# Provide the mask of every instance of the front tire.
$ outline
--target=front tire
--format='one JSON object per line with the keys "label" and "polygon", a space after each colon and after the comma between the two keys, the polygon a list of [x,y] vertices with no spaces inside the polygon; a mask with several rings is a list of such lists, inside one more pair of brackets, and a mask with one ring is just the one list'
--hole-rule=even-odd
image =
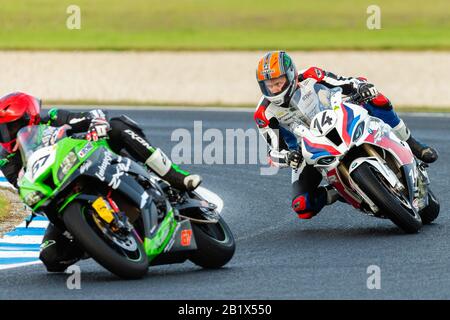
{"label": "front tire", "polygon": [[131,234],[137,244],[138,258],[132,261],[111,247],[112,244],[107,244],[106,239],[96,232],[87,220],[89,218],[81,203],[75,201],[68,206],[64,212],[63,219],[66,227],[75,239],[95,261],[111,272],[124,279],[137,279],[142,277],[147,273],[149,264],[148,258],[142,245],[135,235]]}
{"label": "front tire", "polygon": [[419,214],[420,214],[422,221],[423,224],[429,224],[435,220],[438,216],[440,211],[440,204],[439,202],[431,190],[429,190],[428,193],[428,202],[429,202],[428,206],[421,210]]}
{"label": "front tire", "polygon": [[202,224],[191,223],[198,249],[188,258],[195,264],[204,268],[216,269],[220,268],[229,262],[233,256],[235,251],[235,242],[234,237],[230,229],[221,216],[217,223],[209,224],[210,223]]}
{"label": "front tire", "polygon": [[371,166],[366,163],[362,163],[359,167],[354,170],[351,175],[353,180],[357,183],[359,187],[375,204],[380,210],[383,213],[391,219],[391,221],[407,233],[417,233],[422,226],[422,222],[419,216],[414,214],[412,210],[405,207],[402,203],[386,186],[374,173]]}

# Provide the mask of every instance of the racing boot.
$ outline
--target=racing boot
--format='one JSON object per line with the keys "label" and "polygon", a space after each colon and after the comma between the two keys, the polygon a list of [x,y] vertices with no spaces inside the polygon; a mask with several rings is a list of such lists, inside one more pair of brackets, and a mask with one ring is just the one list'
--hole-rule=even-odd
{"label": "racing boot", "polygon": [[394,132],[399,138],[407,143],[411,149],[411,150],[415,157],[422,161],[426,163],[431,163],[435,162],[438,158],[438,152],[433,148],[419,141],[412,136],[409,130],[404,123],[402,119],[399,124],[395,127],[393,129]]}
{"label": "racing boot", "polygon": [[438,158],[438,154],[436,150],[433,148],[425,144],[420,142],[412,136],[411,135],[407,141],[406,139],[406,141],[410,147],[413,153],[417,158],[426,163],[431,163],[435,162]]}
{"label": "racing boot", "polygon": [[177,165],[173,164],[171,160],[158,148],[155,148],[151,156],[147,159],[145,163],[150,169],[156,173],[163,179],[168,182],[171,186],[181,191],[193,191],[201,184],[202,180],[199,175],[191,174],[188,172],[180,169]]}

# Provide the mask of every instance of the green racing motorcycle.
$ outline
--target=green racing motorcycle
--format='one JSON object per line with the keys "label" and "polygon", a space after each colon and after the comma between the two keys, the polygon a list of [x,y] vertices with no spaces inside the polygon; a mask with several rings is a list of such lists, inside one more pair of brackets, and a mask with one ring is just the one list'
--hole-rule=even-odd
{"label": "green racing motorcycle", "polygon": [[122,278],[129,279],[140,278],[146,274],[149,266],[162,264],[181,263],[188,260],[204,268],[220,268],[230,261],[234,254],[235,244],[233,234],[213,203],[209,202],[197,192],[180,192],[152,173],[142,165],[128,157],[116,154],[111,150],[106,139],[95,141],[88,141],[84,133],[68,135],[71,126],[54,127],[42,125],[24,127],[19,132],[17,138],[24,167],[18,182],[20,198],[32,209],[33,215],[44,215],[56,226],[62,230],[91,257],[106,269]]}

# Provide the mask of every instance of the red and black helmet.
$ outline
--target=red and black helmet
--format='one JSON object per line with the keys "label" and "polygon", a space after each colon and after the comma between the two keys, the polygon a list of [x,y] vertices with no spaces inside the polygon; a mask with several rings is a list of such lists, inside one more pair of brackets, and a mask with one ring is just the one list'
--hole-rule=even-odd
{"label": "red and black helmet", "polygon": [[15,92],[0,98],[0,146],[4,148],[7,152],[11,153],[15,145],[17,133],[20,129],[29,125],[38,124],[40,121],[40,109],[41,103],[39,99],[24,93],[19,92]]}

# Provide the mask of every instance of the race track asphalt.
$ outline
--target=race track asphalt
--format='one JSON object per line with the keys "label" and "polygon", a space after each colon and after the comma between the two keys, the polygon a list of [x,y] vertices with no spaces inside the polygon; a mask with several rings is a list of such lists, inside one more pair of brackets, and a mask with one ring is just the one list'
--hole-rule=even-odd
{"label": "race track asphalt", "polygon": [[[441,157],[429,170],[433,190],[441,202],[441,214],[434,224],[424,227],[419,234],[406,235],[388,220],[375,219],[364,215],[341,202],[326,208],[312,220],[301,220],[291,212],[290,174],[288,168],[277,175],[260,175],[260,165],[251,164],[232,165],[181,165],[185,169],[203,175],[204,186],[221,196],[225,205],[222,213],[236,237],[236,254],[227,266],[219,270],[204,270],[187,261],[183,264],[152,267],[144,279],[136,281],[124,281],[117,278],[91,260],[79,262],[82,271],[81,290],[68,290],[66,284],[68,274],[47,274],[42,265],[37,265],[0,271],[0,299],[219,299],[450,299],[450,188],[448,184],[450,152],[450,118],[404,115],[404,119],[416,137],[438,148]],[[152,144],[159,146],[169,154],[178,141],[170,141],[171,133],[179,127],[193,131],[193,120],[203,120],[203,130],[216,127],[224,134],[226,129],[254,129],[254,124],[251,112],[197,111],[163,110],[115,111],[111,115],[125,113],[141,123]],[[381,289],[368,290],[368,267],[372,265],[379,266],[381,274]]]}

